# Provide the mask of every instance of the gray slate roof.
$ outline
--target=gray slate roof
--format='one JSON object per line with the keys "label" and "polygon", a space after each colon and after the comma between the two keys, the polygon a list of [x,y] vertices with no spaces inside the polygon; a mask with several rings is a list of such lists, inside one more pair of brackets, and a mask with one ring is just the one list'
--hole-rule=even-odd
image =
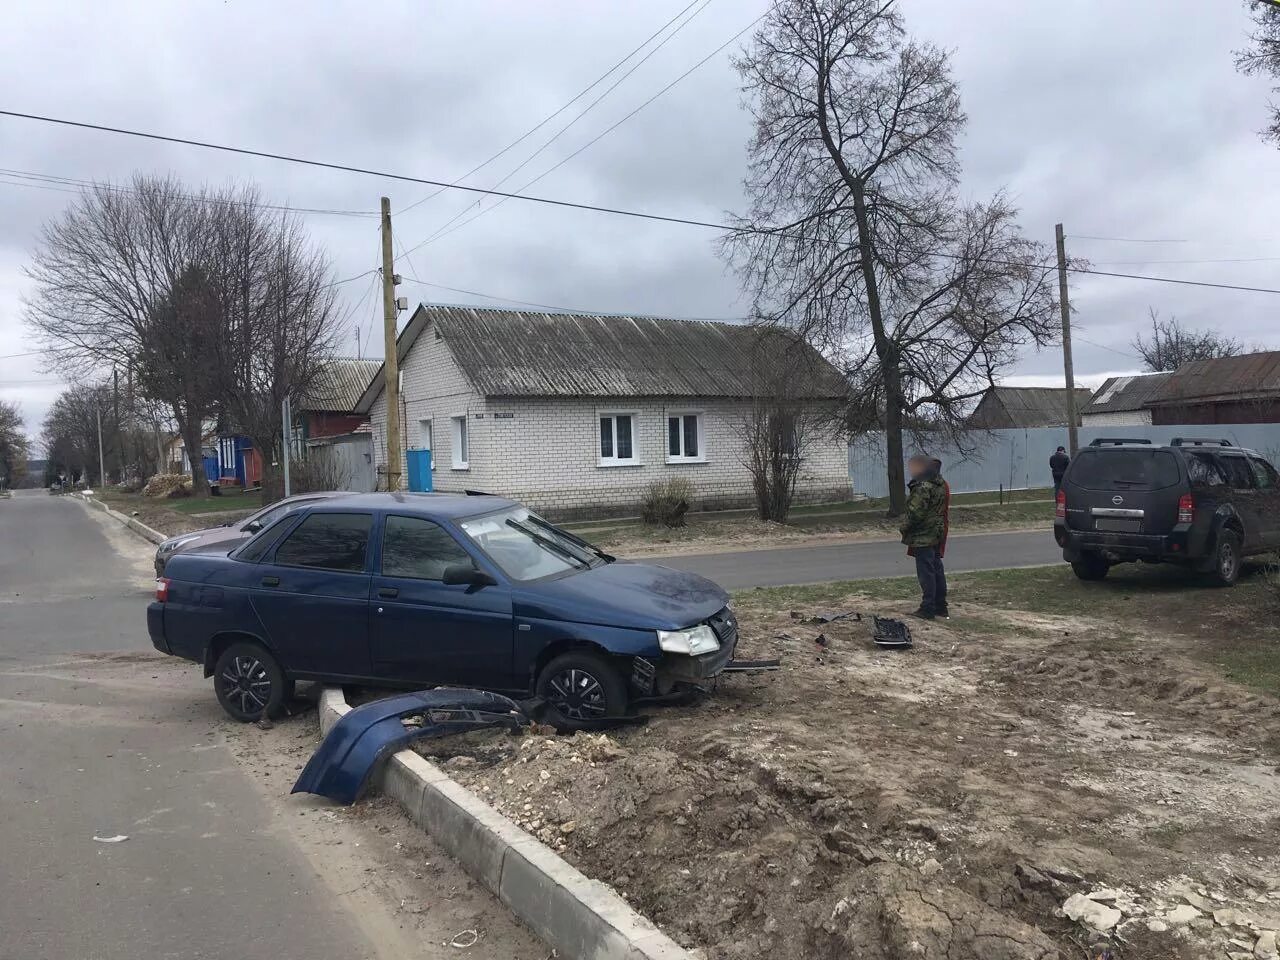
{"label": "gray slate roof", "polygon": [[302,410],[315,411],[348,412],[354,411],[362,396],[382,367],[382,361],[350,358],[337,358],[327,364],[301,406]]}
{"label": "gray slate roof", "polygon": [[[971,424],[976,427],[1009,428],[1025,428],[1066,426],[1067,388],[1018,387],[996,386],[987,390],[971,418]],[[1089,388],[1076,388],[1077,413],[1082,411],[1092,394]]]}
{"label": "gray slate roof", "polygon": [[1163,384],[1168,377],[1168,372],[1155,374],[1108,378],[1093,395],[1088,404],[1080,409],[1082,414],[1094,414],[1116,412],[1137,411],[1143,409],[1145,403]]}
{"label": "gray slate roof", "polygon": [[[817,351],[787,332],[719,322],[651,317],[537,312],[468,306],[421,305],[400,336],[398,354],[402,360],[428,323],[433,323],[465,375],[482,395],[498,397],[750,397],[760,392],[760,365],[773,366],[784,350],[794,348],[812,374],[800,389],[790,389],[787,396],[822,399],[844,396],[844,378]],[[379,390],[372,383],[360,406],[365,410]]]}
{"label": "gray slate roof", "polygon": [[1168,376],[1159,389],[1147,401],[1149,405],[1205,403],[1268,398],[1280,395],[1280,351],[1266,351],[1230,357],[1193,361],[1184,364]]}

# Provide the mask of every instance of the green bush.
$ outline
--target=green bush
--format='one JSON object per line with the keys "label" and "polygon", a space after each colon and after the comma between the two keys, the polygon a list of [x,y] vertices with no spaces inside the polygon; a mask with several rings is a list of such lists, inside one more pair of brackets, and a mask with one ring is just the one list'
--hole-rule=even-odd
{"label": "green bush", "polygon": [[684,526],[686,522],[685,518],[693,497],[693,485],[686,477],[675,477],[663,480],[655,480],[648,485],[641,509],[641,516],[644,523],[675,528]]}

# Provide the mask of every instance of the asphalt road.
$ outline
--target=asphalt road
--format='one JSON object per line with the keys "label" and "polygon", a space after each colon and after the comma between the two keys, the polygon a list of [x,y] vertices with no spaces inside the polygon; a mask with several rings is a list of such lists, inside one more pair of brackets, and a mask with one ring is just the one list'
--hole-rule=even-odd
{"label": "asphalt road", "polygon": [[[24,490],[0,505],[0,733],[4,775],[0,780],[0,958],[131,960],[138,958],[367,958],[382,954],[363,935],[361,925],[324,886],[320,875],[271,810],[247,768],[238,763],[217,733],[222,720],[208,686],[197,673],[152,657],[144,626],[149,550],[139,539],[81,503]],[[95,837],[128,836],[115,845],[96,842]]]}
{"label": "asphalt road", "polygon": [[[914,575],[914,565],[899,542],[864,541],[704,554],[688,554],[653,558],[656,563],[701,574],[730,590],[762,586],[779,586],[839,580],[870,579]],[[948,544],[945,561],[948,572],[1037,565],[1062,562],[1062,555],[1049,530],[1042,531],[963,535],[952,536]]]}

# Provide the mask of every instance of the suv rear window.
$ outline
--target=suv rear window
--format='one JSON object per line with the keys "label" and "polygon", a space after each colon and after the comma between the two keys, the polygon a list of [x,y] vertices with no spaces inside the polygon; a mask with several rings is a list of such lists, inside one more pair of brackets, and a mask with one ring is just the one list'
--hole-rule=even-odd
{"label": "suv rear window", "polygon": [[1126,448],[1111,449],[1082,451],[1073,461],[1068,478],[1074,484],[1088,489],[1105,490],[1144,489],[1154,490],[1176,485],[1181,481],[1177,459],[1169,451]]}

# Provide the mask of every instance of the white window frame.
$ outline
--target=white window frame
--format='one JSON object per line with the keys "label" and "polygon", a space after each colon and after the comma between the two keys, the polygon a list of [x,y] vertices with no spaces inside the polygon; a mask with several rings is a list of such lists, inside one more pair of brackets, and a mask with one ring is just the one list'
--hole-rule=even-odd
{"label": "white window frame", "polygon": [[[639,456],[639,430],[638,426],[639,412],[635,410],[626,410],[603,409],[597,411],[593,423],[593,441],[599,467],[617,467],[642,466],[643,464]],[[630,417],[631,427],[631,457],[626,459],[617,457],[617,417]],[[601,454],[601,420],[613,417],[612,434],[612,443],[613,455],[607,458]]]}
{"label": "white window frame", "polygon": [[[706,463],[706,439],[703,410],[671,410],[666,413],[663,423],[663,446],[667,464]],[[691,456],[684,455],[685,438],[684,433],[684,417],[694,416],[696,420],[698,454]],[[680,453],[675,455],[670,453],[670,419],[680,419]]]}
{"label": "white window frame", "polygon": [[451,469],[459,471],[469,470],[469,463],[470,441],[468,416],[466,412],[450,415],[450,425]]}
{"label": "white window frame", "polygon": [[[431,468],[433,472],[436,468],[436,459],[434,453],[434,417],[427,417],[418,419],[418,432],[420,449],[425,449],[431,452]],[[421,446],[424,442],[426,446]]]}

